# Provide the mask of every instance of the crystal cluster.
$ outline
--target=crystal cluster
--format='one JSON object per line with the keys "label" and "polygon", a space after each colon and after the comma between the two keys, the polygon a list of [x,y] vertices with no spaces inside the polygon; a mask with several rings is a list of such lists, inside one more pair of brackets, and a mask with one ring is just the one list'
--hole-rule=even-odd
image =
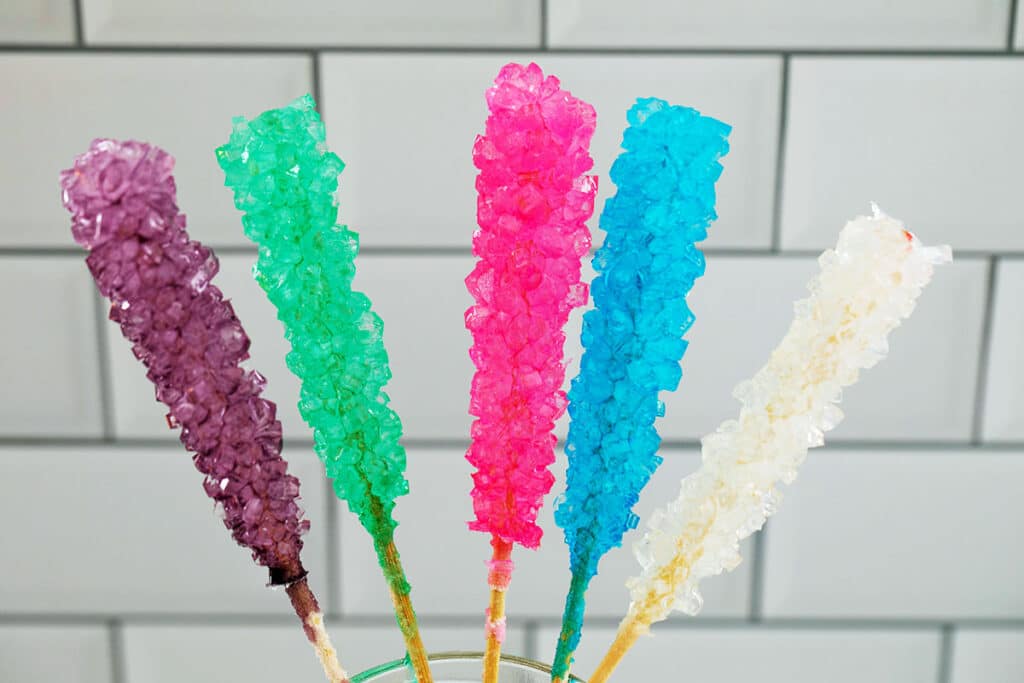
{"label": "crystal cluster", "polygon": [[565,410],[563,350],[564,327],[571,309],[587,302],[587,286],[580,281],[581,259],[591,244],[585,221],[592,215],[597,178],[583,174],[594,164],[587,150],[597,122],[594,108],[561,88],[557,77],[545,76],[536,64],[504,66],[486,96],[489,109],[485,134],[477,138],[472,152],[478,175],[478,228],[473,239],[473,252],[480,260],[465,282],[476,303],[466,311],[465,322],[474,339],[470,354],[476,369],[471,388],[470,413],[475,416],[467,458],[476,467],[472,496],[476,518],[469,527],[533,549],[539,545],[542,532],[536,521],[537,512],[554,480],[547,468],[554,462],[554,422]]}
{"label": "crystal cluster", "polygon": [[584,315],[582,340],[585,351],[567,399],[571,420],[566,447],[569,464],[567,489],[556,509],[555,520],[565,533],[573,576],[554,666],[556,675],[564,677],[569,657],[578,644],[584,611],[583,594],[602,556],[610,549],[621,545],[623,534],[638,524],[632,509],[644,487],[662,459],[656,454],[661,440],[653,423],[665,411],[658,392],[675,390],[681,378],[680,360],[688,343],[681,338],[695,320],[684,299],[698,277],[704,273],[704,257],[694,244],[704,239],[715,214],[715,183],[723,170],[719,159],[728,152],[729,126],[696,111],[653,98],[639,100],[628,112],[622,152],[609,171],[618,192],[607,201],[599,224],[608,234],[592,262],[598,275],[590,286],[595,308]]}
{"label": "crystal cluster", "polygon": [[383,324],[366,295],[352,289],[359,235],[338,223],[334,196],[344,163],[325,147],[325,129],[308,94],[285,107],[269,110],[252,120],[235,117],[229,142],[215,152],[238,209],[244,212],[244,233],[260,247],[254,277],[275,306],[292,349],[287,358],[288,366],[302,381],[299,411],[314,431],[315,447],[336,490],[380,546],[389,543],[396,525],[392,515],[396,498],[408,492],[405,451],[400,444],[401,423],[382,388],[392,375],[383,342]]}
{"label": "crystal cluster", "polygon": [[925,247],[897,221],[875,210],[874,217],[860,217],[844,226],[835,249],[825,251],[819,259],[821,271],[809,284],[810,297],[796,303],[794,322],[768,362],[751,380],[739,384],[733,394],[742,402],[739,419],[727,421],[702,441],[702,467],[683,481],[678,499],[651,515],[646,536],[635,548],[643,569],[640,576],[629,581],[632,601],[626,621],[643,630],[675,608],[694,615],[703,603],[697,587],[700,579],[734,569],[740,562],[738,542],[761,528],[780,502],[779,482],[792,483],[810,448],[824,444],[824,433],[837,425],[843,416],[837,405],[843,387],[856,383],[860,370],[873,366],[888,353],[887,335],[910,315],[924,286],[932,279],[933,266],[951,260],[949,247]]}
{"label": "crystal cluster", "polygon": [[300,485],[281,456],[282,435],[275,404],[261,397],[265,381],[261,375],[240,365],[248,356],[249,341],[231,305],[211,282],[219,267],[211,250],[188,238],[184,215],[177,210],[172,156],[146,143],[99,139],[61,175],[64,205],[73,215],[72,230],[75,240],[90,252],[86,262],[101,293],[112,301],[110,319],[118,323],[156,388],[156,397],[169,407],[168,422],[181,427],[181,441],[194,455],[195,466],[205,475],[204,489],[223,509],[225,523],[237,542],[251,549],[255,560],[269,568],[273,584],[291,584],[306,575],[300,561],[301,537],[309,525],[297,504]]}

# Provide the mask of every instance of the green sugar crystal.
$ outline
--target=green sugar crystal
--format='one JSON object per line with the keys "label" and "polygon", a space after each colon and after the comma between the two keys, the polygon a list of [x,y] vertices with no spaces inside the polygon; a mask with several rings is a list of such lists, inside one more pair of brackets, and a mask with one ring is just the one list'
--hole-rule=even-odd
{"label": "green sugar crystal", "polygon": [[334,197],[344,162],[326,149],[324,127],[308,94],[283,108],[270,110],[251,120],[235,117],[229,142],[215,151],[238,209],[244,212],[244,233],[260,247],[253,275],[277,309],[292,349],[287,358],[288,366],[302,381],[299,411],[313,430],[315,447],[338,494],[373,537],[379,552],[391,541],[396,523],[392,516],[396,498],[409,492],[404,474],[406,455],[400,443],[401,423],[382,388],[392,375],[383,342],[383,324],[365,294],[351,290],[359,244],[358,234],[337,223],[337,207]]}

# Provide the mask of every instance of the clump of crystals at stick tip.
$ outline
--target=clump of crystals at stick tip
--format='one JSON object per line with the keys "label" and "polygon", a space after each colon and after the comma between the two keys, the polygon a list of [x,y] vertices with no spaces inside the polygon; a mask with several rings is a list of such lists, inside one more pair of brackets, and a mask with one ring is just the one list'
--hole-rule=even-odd
{"label": "clump of crystals at stick tip", "polygon": [[313,430],[314,446],[336,491],[369,533],[390,593],[409,657],[419,683],[430,683],[430,670],[410,596],[410,590],[394,540],[396,525],[393,515],[396,499],[408,492],[405,451],[400,443],[402,425],[383,387],[392,376],[383,340],[383,321],[372,309],[368,296],[352,289],[359,243],[358,234],[338,222],[338,209],[334,196],[344,164],[338,156],[327,149],[324,126],[309,94],[283,107],[266,111],[251,120],[236,116],[229,141],[215,152],[225,176],[225,184],[233,190],[235,206],[244,213],[242,223],[246,236],[259,246],[254,277],[276,309],[291,348],[286,360],[291,371],[302,380],[298,410]]}
{"label": "clump of crystals at stick tip", "polygon": [[231,305],[212,282],[219,265],[212,251],[187,236],[184,215],[177,209],[172,157],[161,149],[141,142],[98,139],[60,175],[64,206],[72,213],[72,237],[89,252],[86,262],[100,292],[111,301],[110,319],[117,323],[155,386],[157,399],[169,407],[168,424],[181,427],[181,441],[193,455],[196,468],[205,475],[204,490],[222,508],[225,525],[239,544],[251,550],[254,560],[270,570],[270,584],[284,586],[331,681],[348,681],[323,628],[319,607],[309,587],[301,560],[302,536],[310,526],[298,504],[299,484],[281,456],[282,434],[274,404],[261,396],[266,380],[257,372],[240,366],[248,356],[249,340]]}
{"label": "clump of crystals at stick tip", "polygon": [[796,303],[793,323],[763,368],[733,391],[741,406],[738,418],[724,422],[715,432],[702,438],[702,465],[682,482],[677,499],[650,515],[645,536],[634,548],[642,569],[640,575],[627,581],[632,601],[612,643],[589,683],[604,683],[639,637],[676,609],[696,615],[703,603],[698,587],[701,580],[736,568],[740,563],[739,542],[760,529],[782,500],[779,485],[793,483],[809,449],[824,444],[824,433],[834,428],[844,417],[837,405],[844,388],[857,382],[861,371],[875,365],[888,354],[888,335],[915,309],[916,301],[933,276],[934,266],[950,261],[950,247],[926,247],[898,221],[875,209],[873,216],[862,216],[848,223],[840,233],[836,248],[825,251],[818,260],[822,271],[807,285],[811,296]]}
{"label": "clump of crystals at stick tip", "polygon": [[658,392],[675,390],[682,376],[680,361],[688,343],[681,337],[695,321],[685,297],[706,268],[704,258],[695,243],[704,240],[715,217],[715,184],[723,170],[720,160],[727,152],[730,126],[687,107],[675,106],[656,98],[642,98],[629,110],[622,145],[624,150],[609,170],[618,191],[606,202],[600,225],[607,235],[592,261],[597,276],[590,287],[595,307],[584,315],[582,341],[585,351],[568,396],[571,421],[565,448],[568,459],[568,486],[555,511],[555,522],[563,528],[570,553],[571,580],[552,669],[552,680],[564,680],[581,637],[585,606],[585,593],[603,555],[621,544],[623,535],[638,524],[632,509],[662,459],[658,454],[660,438],[654,421],[665,412]]}
{"label": "clump of crystals at stick tip", "polygon": [[585,173],[594,165],[588,149],[596,125],[596,112],[590,104],[569,94],[554,75],[545,76],[538,65],[506,64],[486,94],[489,111],[484,134],[476,138],[472,156],[479,173],[476,180],[478,229],[473,236],[473,253],[479,260],[465,282],[476,303],[466,312],[465,321],[474,341],[469,354],[476,368],[471,387],[470,413],[475,416],[467,458],[474,467],[472,497],[475,516],[469,528],[491,534],[493,550],[488,578],[491,595],[487,612],[484,681],[491,683],[497,679],[498,658],[505,631],[505,593],[511,580],[513,543],[537,549],[542,533],[536,522],[537,512],[555,480],[548,467],[555,461],[553,425],[565,409],[563,349],[565,338],[563,330],[571,310],[586,303],[588,287],[581,280],[581,259],[590,247],[590,235],[585,223],[591,216],[597,187],[596,177]]}

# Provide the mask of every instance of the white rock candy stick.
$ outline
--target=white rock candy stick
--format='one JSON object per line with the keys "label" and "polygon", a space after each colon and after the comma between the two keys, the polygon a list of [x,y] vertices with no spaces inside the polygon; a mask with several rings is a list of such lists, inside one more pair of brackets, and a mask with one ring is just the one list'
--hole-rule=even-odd
{"label": "white rock candy stick", "polygon": [[819,260],[822,272],[809,283],[810,297],[795,303],[795,321],[765,366],[751,379],[737,386],[733,394],[743,403],[738,420],[729,420],[702,440],[702,467],[682,481],[679,498],[650,516],[646,535],[634,548],[643,572],[627,582],[632,601],[614,642],[590,682],[603,683],[637,638],[674,609],[696,615],[703,603],[698,588],[699,580],[733,569],[740,564],[739,542],[761,528],[780,502],[779,482],[792,483],[810,448],[824,445],[824,433],[837,425],[844,416],[837,406],[843,388],[856,382],[861,369],[872,367],[888,353],[887,335],[910,315],[923,288],[931,279],[934,266],[952,260],[949,246],[926,247],[898,221],[874,208],[874,216],[856,218],[842,229],[836,249],[824,251]]}

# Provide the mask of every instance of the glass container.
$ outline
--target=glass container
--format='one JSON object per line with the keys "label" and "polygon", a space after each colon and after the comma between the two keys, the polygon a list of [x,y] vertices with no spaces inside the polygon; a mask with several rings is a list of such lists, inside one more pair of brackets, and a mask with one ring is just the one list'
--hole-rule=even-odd
{"label": "glass container", "polygon": [[[481,683],[483,653],[475,652],[452,652],[429,655],[429,659],[435,683]],[[503,655],[499,667],[499,683],[550,683],[550,667],[524,658]],[[414,675],[404,660],[398,660],[375,667],[352,678],[352,683],[415,683]],[[575,683],[584,683],[581,679],[571,676],[569,680]]]}

